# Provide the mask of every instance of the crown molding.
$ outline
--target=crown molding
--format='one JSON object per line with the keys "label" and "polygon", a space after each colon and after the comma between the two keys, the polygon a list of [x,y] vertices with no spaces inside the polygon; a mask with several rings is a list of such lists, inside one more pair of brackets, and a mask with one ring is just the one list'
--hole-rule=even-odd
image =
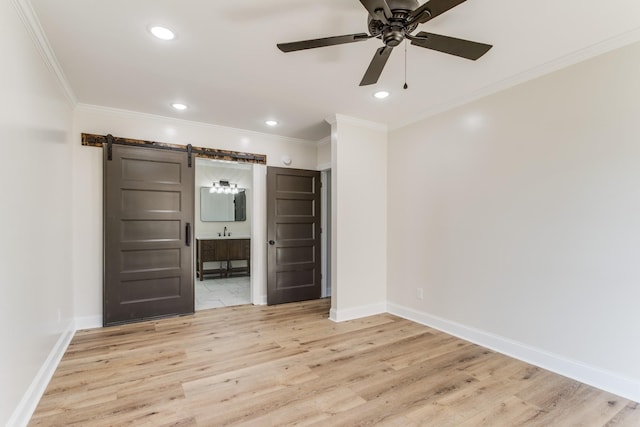
{"label": "crown molding", "polygon": [[636,29],[617,35],[588,47],[548,62],[492,84],[472,93],[439,105],[421,114],[393,124],[389,129],[393,131],[429,118],[433,116],[518,85],[562,69],[635,42],[640,41],[640,27]]}
{"label": "crown molding", "polygon": [[70,85],[42,28],[39,20],[29,0],[11,0],[18,14],[46,65],[55,76],[62,89],[65,96],[73,107],[77,104],[77,99]]}
{"label": "crown molding", "polygon": [[354,125],[362,128],[366,128],[371,130],[380,131],[386,132],[388,129],[388,125],[381,123],[358,118],[346,115],[340,114],[336,114],[326,118],[325,121],[331,125],[339,123],[345,123]]}
{"label": "crown molding", "polygon": [[315,141],[265,133],[238,128],[229,127],[215,124],[188,120],[166,116],[159,115],[109,107],[90,104],[79,103],[75,106],[77,111],[82,111],[113,115],[121,117],[136,118],[154,120],[160,120],[178,125],[188,126],[221,130],[229,132],[241,133],[249,137],[258,137],[262,139],[277,140],[281,142],[297,144],[303,144],[316,146],[317,142]]}
{"label": "crown molding", "polygon": [[319,147],[331,143],[331,136],[329,135],[325,137],[316,142],[316,145]]}

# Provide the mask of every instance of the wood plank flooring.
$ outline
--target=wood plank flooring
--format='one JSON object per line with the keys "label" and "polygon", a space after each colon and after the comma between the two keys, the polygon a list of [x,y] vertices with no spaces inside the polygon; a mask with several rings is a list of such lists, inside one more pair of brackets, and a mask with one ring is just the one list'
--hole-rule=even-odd
{"label": "wood plank flooring", "polygon": [[640,426],[640,410],[638,404],[499,354],[416,323],[387,314],[341,323],[328,321],[329,299],[269,307],[240,306],[201,311],[194,315],[102,329],[79,331],[72,341],[31,420],[30,426],[219,426],[226,425],[267,426],[303,425],[333,426],[385,425],[393,426]]}

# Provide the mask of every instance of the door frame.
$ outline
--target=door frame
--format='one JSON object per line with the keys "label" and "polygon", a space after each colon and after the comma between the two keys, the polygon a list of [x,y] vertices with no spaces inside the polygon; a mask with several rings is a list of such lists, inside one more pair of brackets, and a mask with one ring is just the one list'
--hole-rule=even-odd
{"label": "door frame", "polygon": [[[266,167],[260,163],[253,163],[250,168],[251,180],[251,214],[250,235],[251,239],[250,243],[251,261],[249,265],[250,271],[250,301],[252,305],[266,305],[266,290],[264,298],[262,298],[260,287],[263,282],[266,289],[266,282],[260,279],[263,269],[266,277],[266,265],[259,258],[262,252],[260,246],[265,240],[265,238],[257,238],[261,230],[259,222],[266,222],[266,220],[262,221],[262,215],[266,215],[266,208],[261,209],[259,205],[262,196],[266,204],[266,197],[262,194],[257,194],[266,192],[266,186],[262,189],[262,182],[259,176],[261,168],[265,170],[265,186],[266,184]],[[199,184],[197,180],[198,176],[198,164],[201,162],[196,160],[194,165],[196,178],[194,188],[195,195],[194,200],[194,210],[196,216],[201,214],[196,208],[196,198],[200,197]],[[194,243],[198,230],[198,221],[194,221]],[[220,160],[207,157],[202,160],[214,162],[220,162]],[[197,268],[195,251],[194,253],[194,272]],[[195,273],[194,275],[194,285],[197,280]],[[239,164],[246,164],[246,162],[233,162]]]}
{"label": "door frame", "polygon": [[253,305],[267,305],[267,221],[266,217],[267,213],[267,169],[266,165],[258,164],[253,164],[253,189],[252,200],[253,218],[251,226],[251,235],[252,239],[251,246],[251,293]]}
{"label": "door frame", "polygon": [[322,288],[321,298],[331,297],[331,209],[331,169],[320,169],[321,175],[321,263],[321,270],[322,278],[321,280]]}

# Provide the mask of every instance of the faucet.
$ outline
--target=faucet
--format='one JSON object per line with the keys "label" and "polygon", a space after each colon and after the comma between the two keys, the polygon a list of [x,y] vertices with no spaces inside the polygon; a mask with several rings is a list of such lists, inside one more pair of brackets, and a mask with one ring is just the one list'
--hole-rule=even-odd
{"label": "faucet", "polygon": [[225,225],[224,230],[223,236],[227,236],[227,228]]}

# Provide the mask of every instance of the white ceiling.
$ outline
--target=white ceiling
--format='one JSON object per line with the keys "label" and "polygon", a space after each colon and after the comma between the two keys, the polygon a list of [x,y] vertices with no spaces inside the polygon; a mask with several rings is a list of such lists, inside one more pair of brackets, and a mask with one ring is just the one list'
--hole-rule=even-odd
{"label": "white ceiling", "polygon": [[[276,48],[276,43],[362,32],[366,32],[367,12],[357,0],[30,0],[78,102],[203,122],[315,141],[329,135],[330,130],[324,119],[337,113],[388,124],[391,129],[416,121],[444,108],[529,77],[562,63],[561,58],[574,57],[616,40],[628,39],[640,30],[640,0],[612,0],[607,2],[591,0],[469,0],[417,29],[491,44],[495,47],[476,62],[408,45],[408,90],[404,90],[404,46],[395,49],[377,85],[359,88],[358,84],[376,49],[383,43],[376,40],[284,54]],[[174,29],[178,38],[167,43],[154,38],[146,31],[155,24]],[[392,93],[384,102],[374,99],[371,94],[380,87]],[[171,102],[183,102],[191,107],[185,112],[176,112],[170,106]],[[272,130],[263,124],[267,118],[276,118],[281,124]]]}

